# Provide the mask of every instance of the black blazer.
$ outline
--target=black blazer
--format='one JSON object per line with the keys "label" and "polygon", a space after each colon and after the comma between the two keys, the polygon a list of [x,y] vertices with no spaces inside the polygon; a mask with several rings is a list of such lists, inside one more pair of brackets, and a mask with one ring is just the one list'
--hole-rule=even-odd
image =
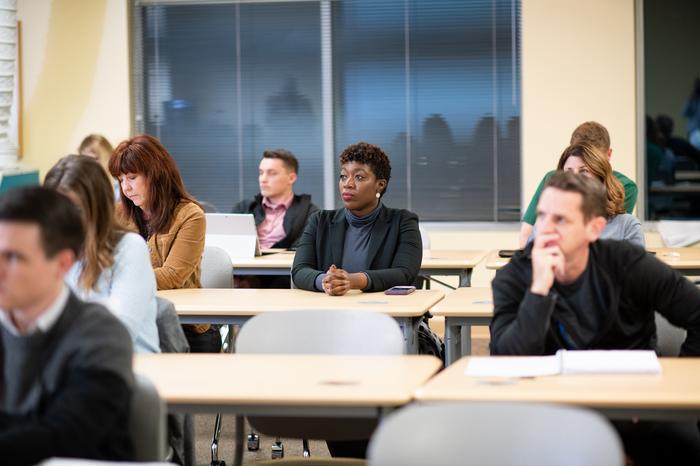
{"label": "black blazer", "polygon": [[[422,259],[422,245],[417,216],[413,213],[402,209],[392,209],[381,205],[381,210],[372,229],[368,253],[369,270],[364,271],[369,276],[371,283],[367,291],[382,291],[397,285],[412,285],[415,281],[419,271]],[[315,291],[314,283],[318,275],[326,272],[332,264],[342,268],[341,264],[346,231],[348,226],[343,209],[319,211],[311,217],[299,241],[292,270],[293,281],[297,288]]]}
{"label": "black blazer", "polygon": [[[272,246],[274,248],[287,248],[296,247],[298,241],[303,231],[309,216],[319,210],[318,207],[311,202],[311,196],[307,194],[303,194],[299,195],[295,194],[292,203],[286,213],[283,222],[283,226],[286,236]],[[263,222],[265,218],[265,213],[262,203],[262,196],[259,192],[254,198],[242,201],[234,206],[231,213],[253,213],[256,226]]]}

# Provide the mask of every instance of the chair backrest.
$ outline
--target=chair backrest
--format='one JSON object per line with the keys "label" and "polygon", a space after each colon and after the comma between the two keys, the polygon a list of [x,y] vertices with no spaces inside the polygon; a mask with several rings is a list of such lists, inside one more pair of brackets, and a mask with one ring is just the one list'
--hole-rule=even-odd
{"label": "chair backrest", "polygon": [[371,439],[368,451],[368,466],[387,466],[391,465],[414,466],[432,464],[451,464],[487,466],[520,466],[539,465],[576,466],[594,465],[601,466],[622,466],[624,462],[623,449],[618,435],[607,420],[598,413],[574,407],[536,404],[471,402],[428,405],[412,405],[395,412],[383,421]]}
{"label": "chair backrest", "polygon": [[166,409],[153,384],[145,377],[136,374],[130,411],[129,427],[134,451],[134,459],[140,462],[163,461],[165,457],[166,433]]}
{"label": "chair backrest", "polygon": [[[306,311],[284,311],[260,314],[247,321],[242,327],[237,338],[236,349],[237,353],[335,354],[340,355],[401,355],[404,349],[403,337],[396,321],[389,316],[379,313],[343,310],[310,310]],[[260,432],[284,437],[309,438],[331,440],[351,440],[368,438],[376,427],[377,419],[351,418],[300,418],[248,417],[250,424]]]}
{"label": "chair backrest", "polygon": [[202,258],[202,269],[201,282],[203,288],[231,288],[233,284],[233,276],[231,259],[228,253],[224,250],[218,247],[209,246],[205,246]]}
{"label": "chair backrest", "polygon": [[680,352],[680,348],[686,337],[686,330],[672,325],[667,319],[657,312],[655,314],[656,331],[657,335],[657,351],[660,356],[678,356]]}
{"label": "chair backrest", "polygon": [[161,352],[169,353],[178,352],[189,352],[189,345],[181,326],[173,302],[161,297],[156,297],[157,307],[157,317],[156,321],[159,337],[160,348]]}
{"label": "chair backrest", "polygon": [[236,340],[236,352],[241,353],[259,353],[316,354],[348,354],[361,355],[365,354],[392,355],[403,354],[404,346],[402,334],[396,321],[391,317],[380,313],[346,310],[305,310],[303,311],[284,311],[259,314],[246,322],[242,327]]}
{"label": "chair backrest", "polygon": [[422,249],[426,250],[430,249],[431,243],[429,234],[427,230],[423,226],[419,224],[419,230],[421,235],[422,245]]}

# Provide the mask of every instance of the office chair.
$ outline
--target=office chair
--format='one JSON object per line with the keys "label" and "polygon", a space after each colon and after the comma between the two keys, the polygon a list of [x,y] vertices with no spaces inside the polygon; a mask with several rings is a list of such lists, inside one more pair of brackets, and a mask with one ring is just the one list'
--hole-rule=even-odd
{"label": "office chair", "polygon": [[134,460],[140,462],[161,461],[165,460],[166,428],[165,419],[166,411],[165,406],[152,383],[145,377],[138,375],[135,376],[129,419],[129,429],[134,450]]}
{"label": "office chair", "polygon": [[368,466],[422,466],[426,465],[531,466],[551,465],[564,466],[624,466],[624,453],[618,434],[607,420],[598,413],[570,406],[501,402],[456,402],[425,405],[410,405],[391,414],[384,420],[371,439],[368,451]]}
{"label": "office chair", "polygon": [[[166,458],[171,461],[180,461],[187,465],[193,465],[195,461],[195,440],[193,419],[191,414],[167,414],[167,433],[168,445],[171,451]],[[160,351],[164,353],[186,353],[190,351],[189,345],[181,326],[173,302],[161,297],[156,297],[157,307],[156,325],[158,330]]]}
{"label": "office chair", "polygon": [[[358,311],[314,310],[265,313],[254,317],[243,325],[237,339],[237,352],[243,354],[325,354],[348,355],[401,355],[404,350],[403,336],[395,319],[383,314]],[[277,436],[311,438],[330,440],[344,440],[368,438],[376,426],[376,419],[346,419],[249,417],[249,422],[257,431]],[[343,458],[318,460],[307,458],[304,464],[311,466],[322,464],[349,465],[362,465],[365,461]],[[242,455],[239,436],[235,455]],[[272,464],[285,464],[277,459]],[[242,420],[236,423],[242,426]]]}
{"label": "office chair", "polygon": [[686,330],[673,325],[663,316],[657,312],[655,312],[655,318],[657,341],[657,353],[661,356],[678,356],[680,352],[680,348],[686,337]]}

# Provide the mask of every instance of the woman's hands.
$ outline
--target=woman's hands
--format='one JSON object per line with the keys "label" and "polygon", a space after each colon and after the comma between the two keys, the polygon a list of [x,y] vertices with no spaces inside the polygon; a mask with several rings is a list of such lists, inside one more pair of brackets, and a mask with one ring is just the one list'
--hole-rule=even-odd
{"label": "woman's hands", "polygon": [[368,283],[367,275],[363,272],[355,273],[349,273],[343,269],[337,268],[333,263],[328,270],[322,282],[323,291],[327,294],[333,296],[340,296],[345,294],[352,289],[364,289]]}

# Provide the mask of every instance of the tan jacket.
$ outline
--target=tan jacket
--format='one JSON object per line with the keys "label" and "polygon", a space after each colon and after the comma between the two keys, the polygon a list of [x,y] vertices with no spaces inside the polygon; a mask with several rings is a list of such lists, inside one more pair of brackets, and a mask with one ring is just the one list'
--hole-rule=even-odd
{"label": "tan jacket", "polygon": [[[151,262],[154,269],[158,290],[189,288],[201,288],[201,262],[205,241],[206,220],[203,210],[193,202],[183,201],[176,208],[174,212],[174,218],[167,233],[157,233],[148,238]],[[209,325],[194,325],[196,331],[202,332],[207,330]]]}

